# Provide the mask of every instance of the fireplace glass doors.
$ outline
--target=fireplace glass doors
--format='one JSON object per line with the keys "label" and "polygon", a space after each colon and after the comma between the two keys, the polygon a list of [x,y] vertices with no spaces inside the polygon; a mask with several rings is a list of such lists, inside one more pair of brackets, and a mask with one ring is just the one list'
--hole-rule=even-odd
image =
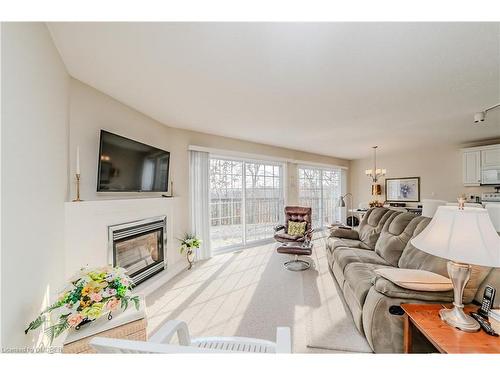
{"label": "fireplace glass doors", "polygon": [[133,280],[136,285],[144,281],[165,269],[166,263],[165,259],[166,239],[166,217],[162,216],[129,223],[112,226],[108,228],[109,243],[108,247],[110,262],[113,266],[118,266],[126,269],[127,273]]}

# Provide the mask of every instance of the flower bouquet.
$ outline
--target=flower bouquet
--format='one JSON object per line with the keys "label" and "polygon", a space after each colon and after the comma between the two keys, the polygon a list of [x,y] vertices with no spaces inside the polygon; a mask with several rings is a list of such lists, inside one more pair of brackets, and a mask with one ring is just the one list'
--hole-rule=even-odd
{"label": "flower bouquet", "polygon": [[180,243],[180,251],[181,255],[185,250],[186,252],[186,257],[189,264],[188,270],[192,268],[192,264],[194,263],[194,253],[193,249],[198,249],[201,245],[201,240],[197,238],[194,234],[186,233],[182,239],[179,239]]}
{"label": "flower bouquet", "polygon": [[45,333],[51,342],[62,333],[71,328],[79,329],[83,325],[91,322],[107,314],[108,319],[112,319],[112,312],[120,307],[123,311],[127,309],[129,303],[133,302],[137,310],[139,309],[139,296],[131,296],[132,281],[125,273],[125,268],[107,266],[93,269],[82,269],[79,274],[72,278],[68,286],[59,297],[57,301],[46,309],[33,321],[29,325],[25,332],[39,328],[45,322],[49,323]]}

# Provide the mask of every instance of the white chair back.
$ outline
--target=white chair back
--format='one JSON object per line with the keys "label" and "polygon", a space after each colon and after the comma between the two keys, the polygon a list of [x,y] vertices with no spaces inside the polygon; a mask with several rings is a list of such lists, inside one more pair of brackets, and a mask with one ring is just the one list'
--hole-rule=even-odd
{"label": "white chair back", "polygon": [[102,337],[96,337],[91,340],[91,347],[99,353],[118,354],[124,354],[128,353],[139,354],[170,354],[190,353],[225,352],[218,350],[207,350],[191,346],[187,346],[149,342],[129,340],[118,339]]}
{"label": "white chair back", "polygon": [[423,200],[422,201],[422,216],[428,217],[431,218],[433,217],[436,211],[439,206],[443,206],[447,204],[447,202],[443,200],[425,199]]}
{"label": "white chair back", "polygon": [[[276,342],[253,338],[237,337],[207,337],[191,338],[187,324],[185,322],[176,320],[169,320],[146,342],[100,337],[94,337],[89,344],[97,353],[229,353],[240,353],[244,352],[255,353],[291,353],[292,349],[291,332],[289,327],[277,327],[276,336]],[[174,335],[177,335],[178,341],[178,345],[174,345],[170,343]]]}

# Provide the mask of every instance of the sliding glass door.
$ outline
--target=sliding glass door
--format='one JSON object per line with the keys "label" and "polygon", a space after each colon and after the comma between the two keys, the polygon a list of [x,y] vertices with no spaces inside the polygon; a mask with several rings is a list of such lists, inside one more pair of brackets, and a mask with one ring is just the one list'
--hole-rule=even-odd
{"label": "sliding glass door", "polygon": [[210,238],[212,249],[224,247],[235,246],[243,244],[242,208],[243,196],[243,162],[237,161],[211,158],[209,175],[210,181],[210,198],[209,202],[210,208]]}
{"label": "sliding glass door", "polygon": [[332,169],[304,166],[299,166],[298,170],[299,186],[299,203],[303,206],[307,206],[312,208],[312,220],[313,228],[322,228],[329,224],[333,223],[340,220],[340,209],[336,204],[341,194],[341,173],[340,169]]}
{"label": "sliding glass door", "polygon": [[274,226],[281,222],[283,211],[284,194],[283,189],[283,168],[281,164],[268,162],[239,160],[219,157],[211,157],[210,162],[210,231],[212,251],[225,250],[241,247],[245,245],[272,238]]}
{"label": "sliding glass door", "polygon": [[274,233],[273,228],[280,223],[280,219],[283,215],[282,167],[279,165],[266,164],[253,162],[247,162],[245,165],[246,176],[245,193],[245,215],[246,233],[245,238],[247,242],[262,240],[272,238]]}

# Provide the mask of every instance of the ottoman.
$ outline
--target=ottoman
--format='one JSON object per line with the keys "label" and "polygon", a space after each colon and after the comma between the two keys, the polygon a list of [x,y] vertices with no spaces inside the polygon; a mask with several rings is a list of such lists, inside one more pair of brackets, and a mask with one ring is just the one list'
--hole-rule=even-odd
{"label": "ottoman", "polygon": [[295,258],[284,263],[285,268],[291,271],[303,271],[311,267],[311,263],[310,262],[299,258],[299,256],[304,255],[308,256],[312,254],[312,250],[313,244],[309,241],[304,242],[289,242],[281,244],[277,247],[277,252],[280,253],[293,255]]}

